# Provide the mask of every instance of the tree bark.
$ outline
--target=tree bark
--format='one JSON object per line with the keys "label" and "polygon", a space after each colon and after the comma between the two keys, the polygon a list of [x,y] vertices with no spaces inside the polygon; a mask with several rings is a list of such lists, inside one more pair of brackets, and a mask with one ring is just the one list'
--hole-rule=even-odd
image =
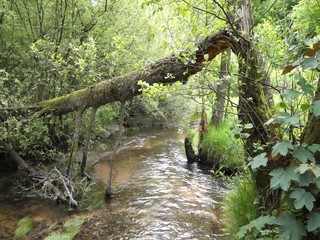
{"label": "tree bark", "polygon": [[20,156],[6,141],[2,140],[0,140],[0,146],[2,146],[5,151],[8,152],[8,153],[12,159],[16,164],[18,168],[28,168],[28,165]]}
{"label": "tree bark", "polygon": [[75,115],[75,126],[73,138],[71,148],[70,153],[67,170],[67,177],[68,175],[69,179],[72,179],[72,172],[75,161],[76,163],[77,158],[79,141],[80,133],[81,129],[82,117],[84,110],[82,109],[78,109]]}
{"label": "tree bark", "polygon": [[82,159],[81,166],[81,174],[84,178],[85,175],[85,173],[84,171],[86,166],[87,156],[89,145],[91,138],[92,131],[96,114],[97,108],[92,106],[91,113],[88,124],[86,136],[85,140],[85,144],[84,146]]}
{"label": "tree bark", "polygon": [[[306,127],[305,127],[301,137],[301,141],[302,143],[313,144],[320,144],[320,117],[315,116],[314,114],[310,113],[308,123],[307,121]],[[320,76],[318,81],[317,88],[315,95],[314,100],[315,101],[320,100]],[[320,163],[320,157],[318,154],[317,162]]]}
{"label": "tree bark", "polygon": [[138,70],[119,77],[113,78],[80,90],[75,91],[67,95],[40,102],[36,103],[41,109],[38,114],[52,113],[56,115],[63,115],[81,108],[86,109],[93,106],[98,107],[102,105],[116,101],[125,101],[137,95],[141,94],[141,87],[138,80],[144,81],[151,85],[154,83],[172,83],[176,81],[186,82],[188,77],[200,71],[204,67],[205,55],[211,60],[219,54],[229,48],[236,54],[242,51],[238,43],[228,31],[223,30],[218,33],[207,37],[197,45],[197,51],[193,53],[195,59],[186,62],[181,55],[168,57],[157,62],[144,69]]}
{"label": "tree bark", "polygon": [[229,48],[226,52],[222,53],[221,57],[221,61],[219,75],[220,82],[217,88],[217,90],[215,102],[212,109],[212,114],[211,118],[210,125],[214,126],[218,126],[222,121],[224,114],[226,94],[228,86],[228,84],[226,78],[229,73],[230,59],[231,52]]}

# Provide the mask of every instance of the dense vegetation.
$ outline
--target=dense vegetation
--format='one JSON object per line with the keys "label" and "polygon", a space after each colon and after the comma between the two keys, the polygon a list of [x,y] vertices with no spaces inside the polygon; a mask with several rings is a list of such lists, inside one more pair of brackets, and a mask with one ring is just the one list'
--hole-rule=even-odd
{"label": "dense vegetation", "polygon": [[[197,1],[179,0],[173,1],[159,0],[139,1],[65,0],[45,1],[5,0],[0,3],[0,150],[7,160],[1,160],[1,167],[5,171],[16,166],[57,166],[53,170],[57,178],[67,169],[65,181],[76,182],[78,172],[76,162],[79,141],[86,148],[91,144],[108,137],[107,126],[119,118],[119,102],[130,101],[126,106],[124,119],[132,117],[138,105],[157,120],[180,121],[201,159],[215,166],[237,169],[235,178],[231,180],[229,193],[223,205],[226,228],[231,238],[246,239],[318,239],[320,227],[319,199],[320,185],[320,50],[319,32],[320,6],[319,0],[275,0]],[[102,91],[110,90],[108,102],[94,102]],[[132,101],[128,99],[141,93],[142,97]],[[113,85],[119,90],[120,96],[111,89]],[[200,133],[192,133],[195,124]]]}

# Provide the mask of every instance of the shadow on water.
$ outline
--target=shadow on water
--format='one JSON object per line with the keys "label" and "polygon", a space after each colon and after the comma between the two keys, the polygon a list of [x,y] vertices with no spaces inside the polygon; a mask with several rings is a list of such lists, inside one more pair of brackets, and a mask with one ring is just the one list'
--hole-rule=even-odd
{"label": "shadow on water", "polygon": [[[111,151],[102,154],[102,158],[98,162],[91,161],[91,174],[96,183],[86,202],[87,209],[85,213],[89,218],[76,238],[80,240],[93,239],[189,239],[222,239],[220,230],[222,226],[219,214],[218,204],[223,194],[224,190],[220,181],[213,180],[209,169],[200,168],[197,164],[187,164],[183,147],[184,136],[176,130],[170,129],[149,129],[133,133],[128,133],[123,140],[123,147],[118,153],[114,162],[113,184],[114,193],[111,199],[106,202],[104,200],[104,189],[108,176],[108,163]],[[53,224],[67,217],[70,213],[65,213],[51,203],[34,200],[27,200],[17,205],[3,202],[0,207],[0,239],[7,239],[19,219],[25,215],[29,215],[43,225]],[[10,227],[4,229],[4,223],[7,219],[12,223]],[[17,211],[17,208],[28,209],[24,211]]]}

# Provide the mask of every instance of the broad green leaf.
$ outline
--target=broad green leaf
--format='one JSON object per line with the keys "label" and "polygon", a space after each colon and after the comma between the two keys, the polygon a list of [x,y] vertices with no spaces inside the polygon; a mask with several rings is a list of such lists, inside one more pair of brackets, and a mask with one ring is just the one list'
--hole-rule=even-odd
{"label": "broad green leaf", "polygon": [[308,161],[315,162],[315,159],[313,153],[309,150],[301,146],[295,146],[293,152],[292,151],[292,156],[297,159],[302,163],[307,163]]}
{"label": "broad green leaf", "polygon": [[310,193],[301,188],[299,188],[295,190],[290,194],[290,198],[294,199],[294,205],[296,209],[301,209],[305,206],[310,212],[312,210],[314,206],[313,202],[316,201],[315,197]]}
{"label": "broad green leaf", "polygon": [[259,232],[266,224],[271,225],[275,224],[276,222],[276,218],[274,216],[270,216],[266,215],[267,216],[261,216],[258,218],[254,220],[253,220],[250,222],[251,226],[255,227]]}
{"label": "broad green leaf", "polygon": [[304,103],[306,104],[302,104],[301,103],[300,108],[302,111],[306,111],[310,108],[310,104]]}
{"label": "broad green leaf", "polygon": [[299,181],[300,177],[298,173],[296,171],[297,168],[295,166],[291,165],[286,168],[287,169],[279,168],[275,169],[268,175],[272,176],[271,180],[270,181],[270,187],[274,189],[280,188],[286,191],[289,189],[292,180],[295,181]]}
{"label": "broad green leaf", "polygon": [[293,146],[291,142],[287,140],[283,140],[283,141],[278,143],[272,147],[272,158],[273,158],[278,154],[282,154],[280,155],[286,156],[288,152],[288,149],[293,149]]}
{"label": "broad green leaf", "polygon": [[297,171],[301,174],[304,174],[308,169],[309,171],[309,164],[300,164],[298,168],[297,167]]}
{"label": "broad green leaf", "polygon": [[314,101],[311,106],[310,108],[310,112],[314,114],[315,116],[319,117],[320,115],[320,100],[316,100],[318,101]]}
{"label": "broad green leaf", "polygon": [[266,166],[268,161],[268,158],[265,156],[268,154],[264,153],[262,153],[258,155],[251,160],[249,164],[253,170],[254,170],[260,167],[261,166]]}
{"label": "broad green leaf", "polygon": [[320,152],[320,144],[313,144],[309,146],[308,145],[308,149],[313,153],[318,152],[316,151]]}
{"label": "broad green leaf", "polygon": [[319,178],[320,176],[320,169],[319,165],[317,165],[313,164],[310,170],[311,170],[313,174],[314,174],[316,178]]}
{"label": "broad green leaf", "polygon": [[289,213],[285,213],[285,214],[277,219],[276,224],[280,226],[280,237],[292,240],[301,240],[303,236],[306,236],[306,229],[302,222],[296,219],[295,216]]}
{"label": "broad green leaf", "polygon": [[318,62],[316,58],[314,57],[308,57],[310,58],[305,58],[301,63],[302,68],[305,69],[309,68],[313,69],[317,68],[318,64]]}
{"label": "broad green leaf", "polygon": [[315,213],[313,214],[308,218],[307,225],[307,230],[310,232],[317,230],[319,227],[320,229],[320,215],[319,213]]}
{"label": "broad green leaf", "polygon": [[247,224],[246,226],[242,226],[236,234],[237,239],[241,239],[244,238],[248,230]]}
{"label": "broad green leaf", "polygon": [[285,123],[289,124],[291,126],[295,126],[299,124],[299,122],[300,112],[298,112],[293,116],[291,116],[285,120]]}
{"label": "broad green leaf", "polygon": [[314,183],[316,179],[314,175],[311,171],[308,171],[304,172],[304,173],[300,175],[300,179],[298,183],[300,187],[308,187],[309,185]]}
{"label": "broad green leaf", "polygon": [[284,92],[284,95],[287,100],[291,101],[297,99],[301,94],[302,93],[296,90],[288,89],[287,88]]}
{"label": "broad green leaf", "polygon": [[313,86],[308,83],[305,78],[301,77],[299,77],[299,80],[297,84],[299,85],[305,94],[309,94],[310,96],[314,96],[314,90]]}

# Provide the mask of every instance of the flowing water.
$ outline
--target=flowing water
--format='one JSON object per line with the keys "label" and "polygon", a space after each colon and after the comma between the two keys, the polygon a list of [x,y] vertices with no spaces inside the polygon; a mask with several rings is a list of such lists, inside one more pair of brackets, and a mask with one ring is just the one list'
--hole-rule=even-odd
{"label": "flowing water", "polygon": [[[123,145],[114,162],[113,186],[115,187],[115,192],[111,200],[106,203],[103,200],[103,189],[108,177],[108,154],[92,166],[92,175],[98,183],[91,194],[91,198],[87,199],[86,204],[92,207],[85,211],[91,212],[91,216],[75,239],[151,239],[222,239],[218,203],[223,194],[222,184],[212,178],[210,171],[201,169],[195,164],[187,164],[183,147],[183,135],[176,130],[170,129],[148,129],[124,137]],[[61,211],[54,212],[51,207],[47,212],[47,218],[59,218]],[[40,217],[44,207],[34,207],[34,213],[30,210],[28,214]],[[5,216],[3,209],[0,205],[0,225],[1,217]],[[7,213],[7,218],[11,215]]]}

